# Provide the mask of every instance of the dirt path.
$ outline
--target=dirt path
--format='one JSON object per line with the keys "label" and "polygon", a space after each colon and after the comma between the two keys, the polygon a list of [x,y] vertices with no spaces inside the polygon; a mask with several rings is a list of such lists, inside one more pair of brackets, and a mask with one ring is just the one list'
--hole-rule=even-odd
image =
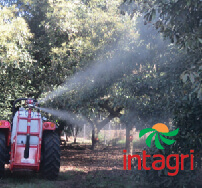
{"label": "dirt path", "polygon": [[[81,182],[85,183],[86,187],[107,187],[113,185],[118,179],[127,178],[130,173],[132,172],[123,170],[123,149],[119,147],[109,147],[94,151],[93,151],[87,147],[85,148],[79,147],[76,149],[66,147],[62,152],[61,173],[70,173],[73,178],[76,171],[78,176],[76,179],[80,179]],[[74,184],[72,186],[80,187],[82,185]],[[113,186],[119,187],[118,183]],[[110,180],[114,181],[110,185]]]}
{"label": "dirt path", "polygon": [[131,171],[123,171],[123,148],[117,147],[106,147],[96,151],[92,151],[89,146],[71,146],[62,148],[61,153],[61,163],[60,174],[57,181],[48,181],[41,178],[40,175],[32,172],[16,172],[11,174],[9,170],[7,169],[4,179],[0,180],[0,188],[28,188],[53,188],[57,187],[68,188],[101,188],[105,187],[118,188],[131,188],[135,187],[142,188],[152,187],[143,181],[134,182],[137,172],[133,170]]}
{"label": "dirt path", "polygon": [[[131,171],[123,171],[123,149],[119,147],[108,147],[100,149],[101,150],[92,151],[89,146],[77,146],[71,147],[69,146],[61,149],[61,163],[60,174],[57,181],[47,181],[42,179],[39,174],[31,172],[15,172],[11,174],[7,167],[4,179],[0,180],[0,187],[3,188],[14,187],[18,188],[31,187],[38,187],[46,188],[58,187],[69,188],[102,187],[124,187],[125,181],[129,176],[130,178]],[[127,181],[129,186],[127,187],[135,187],[132,179]]]}
{"label": "dirt path", "polygon": [[90,150],[89,147],[84,148],[80,147],[76,148],[78,149],[70,149],[66,148],[62,150],[61,165],[61,172],[64,172],[68,170],[75,170],[81,171],[87,173],[92,171],[101,170],[111,170],[115,169],[118,170],[122,170],[123,168],[123,149],[114,147],[112,148],[109,147],[107,148],[95,151]]}

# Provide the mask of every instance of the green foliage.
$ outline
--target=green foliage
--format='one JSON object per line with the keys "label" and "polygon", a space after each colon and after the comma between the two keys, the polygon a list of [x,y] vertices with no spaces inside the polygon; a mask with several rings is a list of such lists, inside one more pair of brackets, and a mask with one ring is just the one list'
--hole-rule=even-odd
{"label": "green foliage", "polygon": [[[188,153],[189,149],[194,149],[197,153],[195,156],[199,155],[195,171],[190,172],[189,170],[181,171],[176,177],[170,177],[164,176],[167,174],[166,170],[157,172],[153,171],[148,172],[145,179],[149,179],[149,183],[157,187],[176,187],[190,187],[192,183],[196,180],[196,175],[199,175],[198,171],[201,161],[200,157],[201,155],[201,125],[201,88],[201,48],[201,30],[201,2],[197,0],[192,1],[188,0],[182,1],[174,0],[162,1],[158,0],[152,1],[147,1],[137,0],[139,11],[145,15],[145,24],[150,25],[154,25],[159,32],[163,34],[164,38],[168,38],[173,43],[181,48],[181,53],[183,49],[184,56],[180,56],[173,61],[181,63],[181,68],[177,66],[177,70],[175,69],[173,73],[177,75],[178,79],[172,79],[172,84],[177,84],[178,88],[174,86],[169,92],[169,95],[166,101],[165,105],[168,110],[176,115],[172,117],[174,126],[181,129],[177,137],[176,142],[171,147],[167,147],[164,154],[177,153]],[[159,153],[160,151],[151,148],[148,152],[151,154]],[[179,77],[184,82],[183,86],[179,81]],[[147,107],[145,115],[149,113],[148,109]],[[169,84],[168,79],[164,83]],[[155,106],[152,111],[156,111]],[[190,166],[189,162],[185,165]],[[168,73],[173,74],[169,71],[165,72]],[[177,96],[172,98],[173,95]]]}
{"label": "green foliage", "polygon": [[[181,146],[181,151],[187,153],[186,148],[190,148],[200,153],[201,143],[201,100],[202,96],[201,73],[201,39],[201,24],[200,15],[201,3],[196,0],[141,1],[131,15],[121,10],[122,0],[107,1],[103,0],[80,1],[66,0],[53,1],[49,0],[38,1],[30,0],[14,1],[1,1],[0,14],[0,61],[1,65],[0,74],[1,87],[0,96],[0,117],[8,119],[12,100],[21,97],[31,97],[42,98],[63,83],[68,83],[73,76],[82,82],[72,84],[69,91],[47,102],[45,107],[52,107],[77,113],[77,117],[84,116],[93,127],[100,128],[115,117],[129,128],[135,126],[138,130],[150,127],[159,122],[167,124],[170,122],[180,129],[180,134],[173,145],[166,148],[166,152],[176,152]],[[162,186],[174,182],[181,185],[188,185],[195,172],[188,179],[188,173],[184,172],[175,178],[170,178],[159,182]],[[150,179],[158,178],[160,174],[153,172]],[[141,14],[145,14],[146,26],[144,24]],[[73,128],[62,121],[62,129],[66,126]],[[184,184],[181,182],[183,175],[186,180]],[[153,30],[151,21],[158,30]],[[59,87],[64,89],[68,84]]]}
{"label": "green foliage", "polygon": [[[182,47],[187,51],[187,59],[184,63],[184,66],[187,66],[187,70],[182,73],[181,77],[184,82],[188,81],[187,77],[190,77],[191,84],[192,89],[189,93],[191,99],[195,93],[198,99],[202,101],[201,70],[202,62],[201,64],[202,40],[202,34],[201,36],[202,31],[201,12],[202,6],[201,1],[197,0],[192,0],[194,1],[189,0],[179,1],[174,0],[164,1],[159,0],[151,1],[138,1],[143,12],[145,12],[145,18],[147,22],[151,22],[152,20],[157,29],[166,37],[170,39],[174,43]],[[160,17],[157,20],[156,17]]]}
{"label": "green foliage", "polygon": [[29,28],[25,20],[21,17],[17,17],[15,14],[17,10],[15,6],[10,7],[0,7],[0,20],[1,24],[0,29],[0,44],[1,42],[0,51],[0,63],[1,67],[0,72],[1,87],[0,96],[0,101],[1,105],[0,114],[1,118],[8,118],[7,115],[11,113],[9,108],[11,107],[10,103],[14,98],[26,96],[29,93],[34,93],[33,89],[32,80],[33,73],[35,68],[34,66],[35,62],[28,50],[31,46],[30,39],[34,36],[30,32]]}

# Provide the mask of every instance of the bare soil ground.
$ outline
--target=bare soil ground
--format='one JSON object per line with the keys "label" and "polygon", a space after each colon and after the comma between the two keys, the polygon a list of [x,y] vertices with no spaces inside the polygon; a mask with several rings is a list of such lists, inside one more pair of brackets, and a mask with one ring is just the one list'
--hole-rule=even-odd
{"label": "bare soil ground", "polygon": [[14,172],[12,175],[7,168],[4,178],[0,180],[0,188],[8,188],[12,187],[17,188],[47,188],[53,188],[57,187],[68,188],[86,188],[93,187],[97,188],[101,187],[122,188],[120,187],[127,188],[134,187],[143,188],[152,187],[146,183],[140,183],[134,181],[135,171],[123,171],[123,148],[119,147],[102,147],[100,150],[92,151],[89,146],[82,145],[71,145],[73,146],[62,147],[61,154],[61,162],[60,175],[56,181],[48,181],[41,178],[39,174],[31,172]]}
{"label": "bare soil ground", "polygon": [[[95,151],[91,150],[89,145],[75,145],[73,146],[62,146],[61,151],[61,162],[60,175],[56,181],[49,181],[41,179],[40,174],[29,172],[17,172],[11,173],[7,166],[6,170],[5,177],[0,180],[0,188],[4,188],[17,187],[15,188],[34,187],[50,188],[54,187],[73,188],[98,187],[133,187],[138,184],[131,179],[131,175],[135,171],[123,171],[123,148],[117,147],[104,147]],[[139,186],[140,188],[146,186]]]}

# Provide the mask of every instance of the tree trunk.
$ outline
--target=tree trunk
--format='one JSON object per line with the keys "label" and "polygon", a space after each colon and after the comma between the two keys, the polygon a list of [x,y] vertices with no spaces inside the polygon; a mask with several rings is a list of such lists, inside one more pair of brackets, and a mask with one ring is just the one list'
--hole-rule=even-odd
{"label": "tree trunk", "polygon": [[98,145],[98,130],[94,124],[94,127],[92,131],[92,150],[96,149],[96,148]]}
{"label": "tree trunk", "polygon": [[129,148],[129,152],[132,156],[133,152],[133,132],[131,128],[130,133],[130,137]]}
{"label": "tree trunk", "polygon": [[133,135],[132,126],[128,126],[130,125],[126,126],[126,146],[125,147],[128,152],[128,153],[132,154],[133,148]]}
{"label": "tree trunk", "polygon": [[74,144],[76,144],[76,139],[77,135],[76,128],[74,126]]}
{"label": "tree trunk", "polygon": [[125,149],[128,150],[129,148],[129,140],[130,134],[130,130],[128,126],[126,126],[126,142]]}

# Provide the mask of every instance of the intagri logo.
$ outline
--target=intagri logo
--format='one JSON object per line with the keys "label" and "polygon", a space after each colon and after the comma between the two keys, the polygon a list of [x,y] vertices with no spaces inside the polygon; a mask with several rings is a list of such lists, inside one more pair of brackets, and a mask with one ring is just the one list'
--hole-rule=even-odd
{"label": "intagri logo", "polygon": [[139,138],[140,138],[144,135],[149,132],[151,132],[151,134],[147,137],[146,142],[147,146],[150,147],[151,147],[151,142],[153,137],[155,136],[155,146],[159,149],[164,149],[164,148],[161,144],[159,140],[159,136],[162,141],[163,142],[168,145],[174,144],[175,140],[171,140],[164,137],[165,136],[167,136],[172,137],[177,135],[179,131],[179,128],[171,132],[170,133],[168,128],[165,124],[159,123],[157,124],[155,124],[152,128],[148,128],[141,130],[139,134]]}
{"label": "intagri logo", "polygon": [[[143,150],[142,153],[142,159],[141,156],[136,154],[134,155],[128,155],[128,170],[131,170],[131,160],[135,157],[138,161],[138,170],[142,170],[142,166],[144,170],[151,170],[152,167],[155,171],[156,170],[162,170],[166,168],[172,171],[173,172],[168,172],[169,177],[170,176],[174,176],[178,174],[179,170],[179,169],[184,170],[184,159],[186,158],[190,158],[191,165],[190,166],[190,170],[194,170],[194,150],[190,150],[190,154],[185,154],[187,155],[181,154],[182,155],[176,154],[171,154],[166,157],[164,155],[160,154],[154,154],[153,157],[154,160],[151,167],[146,166],[146,160],[147,158],[151,158],[151,155],[147,154],[145,150]],[[161,141],[166,144],[169,145],[173,144],[176,141],[164,137],[164,136],[173,137],[177,135],[179,131],[179,129],[173,130],[175,131],[169,132],[168,128],[165,124],[159,123],[155,125],[151,128],[147,128],[140,131],[139,136],[140,138],[147,133],[151,132],[147,138],[146,141],[147,146],[151,148],[151,142],[153,137],[155,136],[155,146],[159,149],[164,149],[164,148],[160,142],[159,139],[160,136]],[[123,169],[126,170],[127,155],[126,157],[127,150],[123,150],[124,154],[123,159]],[[170,161],[171,157],[175,159],[175,165],[170,165]],[[181,159],[181,169],[180,166],[180,157]]]}

